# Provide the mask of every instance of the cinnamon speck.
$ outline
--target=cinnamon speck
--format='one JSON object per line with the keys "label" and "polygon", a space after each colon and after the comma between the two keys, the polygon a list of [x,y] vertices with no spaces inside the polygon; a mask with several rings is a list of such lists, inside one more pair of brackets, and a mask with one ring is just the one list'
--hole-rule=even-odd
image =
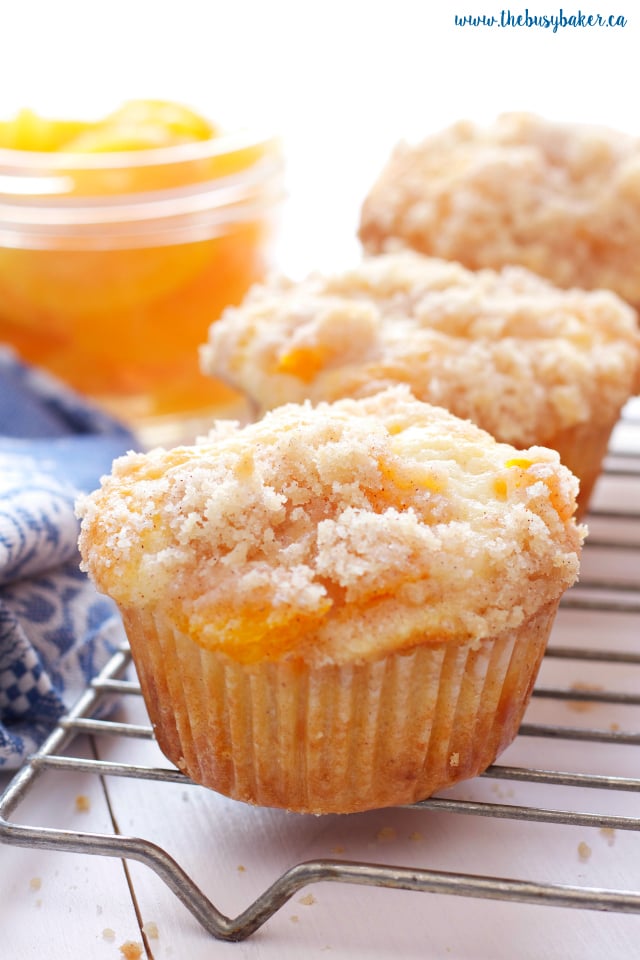
{"label": "cinnamon speck", "polygon": [[243,864],[239,864],[236,869],[238,873],[242,873],[246,872],[246,868]]}
{"label": "cinnamon speck", "polygon": [[298,902],[304,905],[309,906],[313,905],[317,902],[313,894],[310,893],[300,898]]}
{"label": "cinnamon speck", "polygon": [[332,853],[337,854],[341,854],[345,852],[345,847],[341,845],[337,845],[332,848]]}
{"label": "cinnamon speck", "polygon": [[157,925],[154,921],[148,921],[143,924],[142,928],[142,932],[150,939],[159,939],[159,933]]}
{"label": "cinnamon speck", "polygon": [[78,794],[75,799],[75,808],[77,812],[85,813],[89,812],[91,807],[90,800],[88,796],[83,794]]}
{"label": "cinnamon speck", "polygon": [[413,831],[409,836],[409,840],[416,843],[422,841],[423,837],[422,833],[418,831]]}
{"label": "cinnamon speck", "polygon": [[299,921],[299,916],[296,914],[292,915],[291,915],[290,919],[292,923],[298,923]]}
{"label": "cinnamon speck", "polygon": [[29,883],[30,890],[35,892],[40,890],[42,885],[42,881],[40,877],[32,877]]}

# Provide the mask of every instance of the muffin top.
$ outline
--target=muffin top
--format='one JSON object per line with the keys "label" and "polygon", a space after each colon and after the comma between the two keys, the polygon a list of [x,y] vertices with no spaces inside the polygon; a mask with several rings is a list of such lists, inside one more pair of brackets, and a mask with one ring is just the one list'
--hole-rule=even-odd
{"label": "muffin top", "polygon": [[508,113],[485,128],[464,120],[415,144],[399,143],[365,200],[361,211],[360,238],[369,253],[406,245],[431,255],[457,260],[472,268],[522,264],[563,287],[610,288],[635,306],[640,303],[640,139],[597,126],[552,122],[528,113]]}
{"label": "muffin top", "polygon": [[280,278],[253,289],[240,307],[228,309],[210,328],[209,343],[201,350],[202,369],[240,389],[264,410],[289,401],[322,400],[368,395],[397,382],[409,384],[415,397],[446,408],[461,417],[470,419],[503,441],[522,446],[552,443],[556,433],[582,423],[609,424],[631,393],[637,371],[640,377],[640,340],[634,311],[609,291],[562,290],[521,267],[473,272],[456,263],[430,258],[412,251],[369,257],[347,272],[331,276],[313,275],[297,284]]}
{"label": "muffin top", "polygon": [[154,611],[205,648],[222,650],[238,662],[298,657],[318,664],[356,662],[425,643],[474,642],[519,625],[545,604],[555,602],[577,577],[583,530],[573,520],[577,482],[554,452],[542,447],[519,451],[443,410],[421,402],[400,386],[365,399],[283,406],[248,426],[222,421],[194,446],[129,454],[115,461],[111,475],[103,478],[101,488],[78,502],[83,569],[122,607]]}

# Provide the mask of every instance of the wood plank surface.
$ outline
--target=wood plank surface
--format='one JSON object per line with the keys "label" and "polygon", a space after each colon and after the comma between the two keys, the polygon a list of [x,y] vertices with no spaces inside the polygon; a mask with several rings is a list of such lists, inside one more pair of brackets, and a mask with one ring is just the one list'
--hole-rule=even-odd
{"label": "wood plank surface", "polygon": [[[122,960],[121,946],[129,942],[143,944],[122,861],[71,853],[3,845],[0,850],[0,956],[9,960],[65,960],[88,957],[92,960]],[[86,774],[56,772],[43,775],[25,801],[10,818],[11,822],[34,826],[44,826],[73,831],[112,833],[112,821],[101,780]],[[78,756],[93,756],[86,740],[78,751]],[[3,789],[8,778],[4,773],[1,784]]]}

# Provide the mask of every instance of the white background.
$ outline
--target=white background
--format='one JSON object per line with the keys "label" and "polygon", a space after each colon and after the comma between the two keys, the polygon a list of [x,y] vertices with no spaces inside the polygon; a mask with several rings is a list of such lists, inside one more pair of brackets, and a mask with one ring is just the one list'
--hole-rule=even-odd
{"label": "white background", "polygon": [[[8,117],[19,107],[27,105],[47,115],[102,115],[130,97],[172,98],[188,103],[230,126],[255,123],[283,134],[288,160],[289,208],[287,212],[283,267],[293,272],[334,264],[358,253],[354,237],[359,203],[396,140],[416,138],[464,116],[487,121],[503,110],[526,109],[561,119],[596,122],[638,132],[636,101],[639,84],[640,10],[629,0],[440,0],[297,0],[83,0],[0,0],[0,117]],[[600,13],[627,17],[624,28],[520,28],[456,27],[454,14],[497,14],[506,7],[513,13],[545,14]]]}

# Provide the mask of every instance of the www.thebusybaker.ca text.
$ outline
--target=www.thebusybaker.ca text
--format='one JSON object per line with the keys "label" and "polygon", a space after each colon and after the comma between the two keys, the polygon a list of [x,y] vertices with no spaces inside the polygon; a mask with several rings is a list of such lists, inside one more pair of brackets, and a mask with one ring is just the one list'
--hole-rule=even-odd
{"label": "www.thebusybaker.ca text", "polygon": [[494,15],[454,15],[454,21],[456,26],[522,27],[550,29],[554,33],[562,28],[577,27],[623,27],[627,25],[627,18],[621,15],[605,15],[598,13],[585,13],[580,10],[574,13],[566,14],[562,8],[555,14],[530,14],[528,8],[523,12],[514,13],[507,8]]}

